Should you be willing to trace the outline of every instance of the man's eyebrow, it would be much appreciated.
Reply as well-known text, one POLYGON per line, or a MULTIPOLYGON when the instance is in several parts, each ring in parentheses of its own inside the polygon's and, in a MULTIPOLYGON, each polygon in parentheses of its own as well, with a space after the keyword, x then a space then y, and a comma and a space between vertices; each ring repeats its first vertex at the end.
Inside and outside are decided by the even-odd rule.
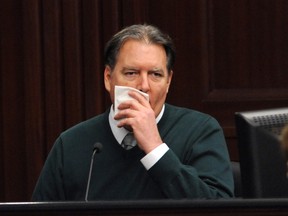
POLYGON ((163 73, 164 72, 163 69, 159 68, 154 68, 148 71, 153 72, 162 72, 163 73))
MULTIPOLYGON (((131 70, 135 71, 139 71, 140 69, 135 67, 131 67, 127 66, 129 67, 123 67, 121 71, 131 70)), ((157 72, 164 73, 164 70, 160 68, 153 68, 147 71, 152 72, 157 72)))
POLYGON ((131 71, 135 72, 139 71, 135 68, 129 67, 124 67, 121 69, 121 73, 126 73, 124 72, 131 71))
POLYGON ((136 70, 134 71, 138 70, 140 70, 134 67, 123 67, 122 71, 127 70, 136 70))

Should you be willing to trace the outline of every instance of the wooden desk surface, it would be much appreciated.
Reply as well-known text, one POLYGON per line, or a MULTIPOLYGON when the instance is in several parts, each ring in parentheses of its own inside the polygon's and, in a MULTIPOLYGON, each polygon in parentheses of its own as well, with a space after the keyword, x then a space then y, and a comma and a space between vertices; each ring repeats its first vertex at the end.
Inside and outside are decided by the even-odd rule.
POLYGON ((195 215, 199 216, 214 215, 236 216, 241 215, 247 216, 268 215, 278 216, 279 215, 288 215, 288 199, 231 199, 227 200, 158 200, 136 201, 102 201, 80 202, 31 202, 9 203, 0 203, 0 215, 11 215, 9 216, 18 215, 59 215, 63 216, 70 215, 121 215, 150 215, 195 215))

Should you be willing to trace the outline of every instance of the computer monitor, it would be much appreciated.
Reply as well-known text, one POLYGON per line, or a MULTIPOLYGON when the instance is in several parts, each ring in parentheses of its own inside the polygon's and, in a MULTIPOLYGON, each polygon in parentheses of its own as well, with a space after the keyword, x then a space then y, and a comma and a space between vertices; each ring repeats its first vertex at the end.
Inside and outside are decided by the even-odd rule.
POLYGON ((286 108, 241 112, 235 113, 236 134, 237 134, 240 166, 242 181, 242 191, 243 197, 250 198, 263 198, 284 197, 288 197, 287 159, 284 151, 281 145, 280 138, 280 134, 283 128, 288 122, 288 107, 286 108))

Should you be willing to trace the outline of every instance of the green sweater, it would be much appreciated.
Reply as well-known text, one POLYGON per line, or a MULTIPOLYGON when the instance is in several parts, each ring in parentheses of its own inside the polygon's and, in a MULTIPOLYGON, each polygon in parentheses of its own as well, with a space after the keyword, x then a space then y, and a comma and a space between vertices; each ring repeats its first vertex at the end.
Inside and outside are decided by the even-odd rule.
POLYGON ((92 152, 94 143, 99 142, 103 144, 102 152, 95 155, 88 200, 117 200, 164 199, 205 198, 209 199, 233 197, 233 179, 229 161, 229 157, 222 130, 215 119, 205 114, 195 111, 166 104, 164 113, 158 125, 159 132, 163 140, 170 148, 158 162, 147 171, 139 160, 146 155, 137 146, 130 150, 125 150, 118 144, 111 131, 108 120, 109 110, 102 114, 79 124, 62 133, 56 141, 46 161, 32 196, 32 201, 80 200, 84 200, 92 152))

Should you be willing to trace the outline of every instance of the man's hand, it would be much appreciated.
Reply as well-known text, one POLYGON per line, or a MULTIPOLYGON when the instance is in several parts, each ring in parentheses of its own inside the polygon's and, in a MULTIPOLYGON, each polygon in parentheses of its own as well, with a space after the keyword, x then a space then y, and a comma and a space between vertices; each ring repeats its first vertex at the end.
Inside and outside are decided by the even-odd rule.
POLYGON ((158 146, 163 143, 158 130, 154 112, 149 103, 143 96, 136 92, 130 91, 129 95, 136 100, 129 100, 122 103, 118 106, 119 111, 114 118, 119 121, 118 127, 123 127, 132 129, 136 140, 137 140, 138 146, 146 153, 148 153, 158 146))

